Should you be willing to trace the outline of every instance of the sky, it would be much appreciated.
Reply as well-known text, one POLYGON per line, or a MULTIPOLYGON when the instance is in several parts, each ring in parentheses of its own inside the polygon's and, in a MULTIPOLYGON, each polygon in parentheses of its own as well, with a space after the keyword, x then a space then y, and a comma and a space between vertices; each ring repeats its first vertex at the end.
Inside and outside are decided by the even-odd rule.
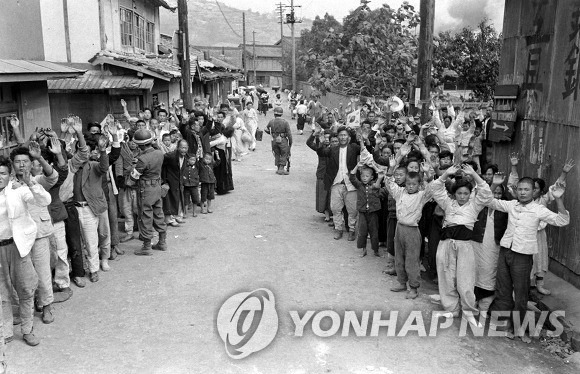
MULTIPOLYGON (((505 0, 436 0, 435 19, 435 32, 444 31, 450 29, 459 29, 465 26, 475 26, 486 16, 497 30, 501 31, 503 24, 503 13, 505 0)), ((294 4, 303 6, 295 10, 298 17, 304 17, 313 19, 318 15, 322 16, 327 12, 341 21, 351 11, 360 5, 360 0, 294 0, 294 4)), ((232 7, 244 10, 250 9, 262 13, 269 13, 275 10, 276 4, 280 2, 289 5, 291 0, 217 0, 232 7)), ((373 0, 368 4, 372 9, 377 8, 386 3, 393 8, 398 8, 404 0, 373 0)), ((408 0, 419 12, 420 0, 408 0)))

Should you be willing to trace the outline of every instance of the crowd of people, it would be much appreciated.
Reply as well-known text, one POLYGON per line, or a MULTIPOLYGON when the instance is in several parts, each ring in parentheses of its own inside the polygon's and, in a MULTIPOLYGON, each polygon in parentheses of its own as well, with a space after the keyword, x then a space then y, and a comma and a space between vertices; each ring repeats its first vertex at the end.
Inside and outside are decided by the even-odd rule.
POLYGON ((463 103, 456 107, 447 102, 431 102, 430 119, 421 124, 419 117, 408 116, 402 111, 393 112, 389 101, 380 105, 374 100, 352 99, 347 108, 325 109, 314 96, 307 104, 290 92, 289 102, 299 103, 293 109, 298 114, 297 131, 302 134, 305 122, 313 129, 306 143, 319 156, 316 177, 316 209, 334 230, 334 239, 340 240, 346 232, 349 241, 355 241, 361 256, 367 256, 367 239, 375 256, 382 256, 381 246, 386 250, 386 274, 396 276, 397 284, 391 292, 406 292, 406 299, 416 299, 423 272, 427 279, 438 285, 442 310, 439 314, 452 318, 461 316, 474 326, 480 328, 493 311, 509 311, 511 318, 503 321, 509 337, 515 334, 528 343, 531 338, 521 331, 514 331, 513 325, 520 326, 528 306, 530 288, 535 287, 540 294, 550 294, 543 281, 548 268, 547 225, 564 226, 569 223, 569 214, 563 204, 566 176, 575 167, 572 159, 563 164, 561 176, 548 188, 543 178, 518 175, 519 156, 511 154, 511 168, 508 178, 486 155, 486 135, 490 127, 491 106, 468 109, 463 103), (347 116, 356 110, 360 112, 360 126, 345 125, 347 116))
POLYGON ((194 109, 187 111, 175 101, 168 110, 163 105, 130 115, 125 100, 121 101, 124 113, 120 121, 109 113, 101 122, 84 123, 77 115, 62 119, 60 137, 52 128, 38 129, 25 140, 19 119, 13 115, 9 120, 12 132, 18 145, 8 154, 0 155, 0 292, 2 311, 0 322, 3 332, 0 345, 3 358, 5 345, 14 339, 13 326, 20 325, 24 341, 31 346, 39 345, 40 340, 33 330, 34 309, 38 312, 46 325, 54 321, 53 303, 66 301, 72 296, 71 281, 79 288, 86 287, 86 277, 93 283, 99 281, 99 273, 111 270, 110 261, 125 253, 122 244, 138 238, 144 245, 133 253, 137 255, 152 255, 153 250, 167 251, 167 227, 179 227, 188 217, 213 213, 216 208, 212 203, 216 196, 234 190, 232 160, 240 160, 243 155, 256 148, 257 114, 251 101, 245 102, 246 108, 240 112, 229 103, 210 108, 206 100, 195 98, 194 109), (159 241, 154 245, 150 242, 157 237, 159 241))

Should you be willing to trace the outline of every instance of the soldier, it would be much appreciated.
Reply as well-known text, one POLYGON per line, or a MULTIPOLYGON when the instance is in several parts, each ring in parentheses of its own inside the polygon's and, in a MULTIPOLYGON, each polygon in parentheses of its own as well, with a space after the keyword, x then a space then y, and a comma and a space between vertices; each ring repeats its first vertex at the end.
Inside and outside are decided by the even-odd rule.
POLYGON ((292 136, 288 122, 281 118, 283 110, 280 106, 273 109, 275 118, 268 123, 265 130, 268 133, 272 135, 272 148, 275 158, 275 164, 278 168, 275 174, 284 175, 289 175, 288 171, 284 169, 288 161, 292 144, 292 136))
POLYGON ((139 255, 148 256, 152 255, 151 249, 167 251, 166 238, 166 226, 162 205, 162 197, 167 191, 167 186, 161 186, 161 173, 164 156, 163 152, 152 147, 153 137, 151 133, 145 129, 138 129, 134 135, 133 140, 139 147, 141 152, 137 158, 137 162, 132 171, 130 180, 132 184, 137 184, 137 196, 139 236, 143 243, 142 248, 135 251, 135 255, 139 255), (152 247, 151 241, 156 230, 159 234, 159 242, 152 247))

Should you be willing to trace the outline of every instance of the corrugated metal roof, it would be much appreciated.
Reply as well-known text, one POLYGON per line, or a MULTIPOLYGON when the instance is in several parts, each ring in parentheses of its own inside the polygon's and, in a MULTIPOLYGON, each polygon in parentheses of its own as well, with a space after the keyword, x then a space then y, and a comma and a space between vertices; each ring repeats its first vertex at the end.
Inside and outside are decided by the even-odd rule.
POLYGON ((87 73, 82 76, 77 78, 71 78, 52 80, 48 80, 48 90, 70 90, 89 91, 115 89, 126 89, 151 90, 154 84, 154 78, 141 78, 130 76, 110 76, 91 74, 87 73))
POLYGON ((20 60, 6 60, 0 59, 0 74, 81 74, 85 72, 82 70, 76 69, 55 63, 46 61, 20 60))

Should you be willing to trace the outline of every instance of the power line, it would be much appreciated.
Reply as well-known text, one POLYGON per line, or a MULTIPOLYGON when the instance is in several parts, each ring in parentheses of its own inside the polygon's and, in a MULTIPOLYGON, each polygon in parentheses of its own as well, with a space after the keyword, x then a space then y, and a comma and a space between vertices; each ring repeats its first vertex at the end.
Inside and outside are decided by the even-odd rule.
POLYGON ((216 0, 215 1, 224 19, 228 25, 229 27, 232 31, 237 37, 242 38, 242 36, 237 33, 233 28, 227 19, 218 1, 216 0))

